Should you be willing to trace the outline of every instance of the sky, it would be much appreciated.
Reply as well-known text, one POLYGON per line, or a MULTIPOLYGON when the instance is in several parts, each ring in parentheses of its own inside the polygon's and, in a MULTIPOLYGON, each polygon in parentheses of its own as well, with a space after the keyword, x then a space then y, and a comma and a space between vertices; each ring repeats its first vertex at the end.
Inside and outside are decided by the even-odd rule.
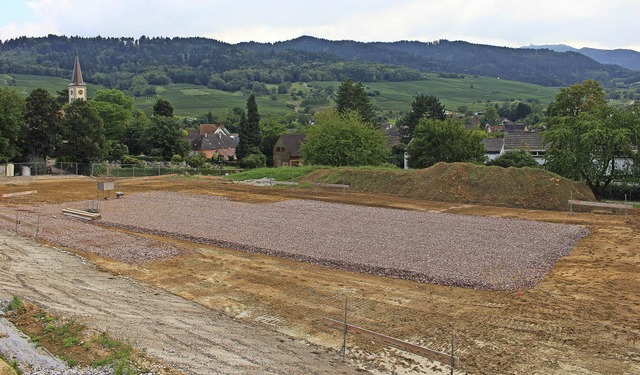
POLYGON ((272 42, 287 40, 306 35, 333 40, 384 41, 414 40, 428 42, 441 39, 462 40, 474 43, 513 47, 547 44, 566 44, 577 48, 586 47, 609 49, 625 48, 640 51, 640 0, 381 0, 152 0, 3 0, 0 12, 0 39, 5 40, 22 36, 45 36, 49 34, 72 36, 135 37, 145 36, 184 37, 206 37, 230 43, 251 41, 272 42))

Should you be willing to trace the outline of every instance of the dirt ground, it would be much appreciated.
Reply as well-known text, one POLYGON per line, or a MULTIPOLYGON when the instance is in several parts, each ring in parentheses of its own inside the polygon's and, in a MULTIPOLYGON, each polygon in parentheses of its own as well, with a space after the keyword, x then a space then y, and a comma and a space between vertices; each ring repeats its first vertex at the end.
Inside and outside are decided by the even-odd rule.
MULTIPOLYGON (((190 248, 197 252, 137 266, 112 261, 75 249, 98 266, 117 274, 139 280, 251 324, 263 323, 291 336, 307 340, 336 350, 341 344, 341 333, 322 327, 322 317, 341 318, 345 296, 349 305, 349 320, 356 325, 439 350, 449 350, 452 330, 456 338, 456 352, 463 370, 470 373, 611 374, 640 374, 640 226, 637 213, 629 217, 599 213, 568 213, 431 202, 373 194, 253 187, 227 183, 215 178, 164 177, 118 181, 117 189, 129 194, 141 191, 177 191, 225 196, 235 200, 254 202, 270 202, 288 199, 315 199, 343 203, 498 217, 509 217, 588 226, 591 234, 580 242, 567 257, 562 258, 539 285, 521 292, 492 292, 440 286, 323 268, 292 261, 155 237, 159 240, 190 248)), ((36 195, 4 200, 3 204, 35 204, 100 198, 94 179, 31 179, 0 181, 0 193, 39 190, 36 195)), ((349 356, 355 361, 365 362, 369 369, 385 373, 426 372, 425 364, 368 342, 349 338, 349 356), (377 359, 371 354, 378 354, 387 360, 377 359)), ((92 290, 87 290, 87 299, 91 299, 92 290)), ((65 309, 73 312, 73 303, 65 309)))

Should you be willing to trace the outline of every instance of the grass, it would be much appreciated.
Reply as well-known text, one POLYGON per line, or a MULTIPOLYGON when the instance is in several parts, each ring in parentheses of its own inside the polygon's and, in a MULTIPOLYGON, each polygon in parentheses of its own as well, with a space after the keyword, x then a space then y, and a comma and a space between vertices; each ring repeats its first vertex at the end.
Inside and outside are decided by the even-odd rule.
POLYGON ((98 367, 99 366, 109 366, 119 375, 146 372, 144 366, 138 365, 144 357, 134 349, 130 344, 114 339, 105 333, 96 334, 84 325, 73 319, 67 319, 49 314, 43 309, 31 304, 25 304, 17 297, 13 297, 8 307, 6 317, 38 345, 42 346, 55 355, 64 360, 72 367, 78 365, 98 367))
MULTIPOLYGON (((471 110, 480 110, 486 107, 487 103, 500 103, 505 100, 518 99, 522 100, 531 99, 536 99, 545 105, 552 101, 559 92, 559 88, 542 86, 514 81, 503 80, 496 77, 484 77, 466 76, 466 78, 443 78, 433 74, 426 74, 427 79, 419 81, 393 82, 376 82, 364 83, 368 91, 380 91, 380 96, 372 97, 372 102, 383 111, 407 111, 411 109, 411 103, 417 94, 435 95, 447 109, 456 111, 459 106, 466 106, 471 110)), ((332 86, 337 88, 340 82, 314 82, 313 84, 323 87, 332 86)))
MULTIPOLYGON (((26 97, 34 89, 39 88, 43 88, 56 95, 59 90, 66 89, 71 80, 58 77, 17 74, 0 74, 0 87, 10 87, 14 89, 19 93, 26 97), (16 86, 9 86, 10 81, 12 78, 16 81, 16 86)), ((105 88, 99 85, 88 84, 88 93, 90 99, 96 91, 105 88)))
MULTIPOLYGON (((380 95, 372 98, 372 103, 383 111, 405 112, 410 110, 412 102, 416 95, 421 93, 437 96, 448 110, 456 110, 460 106, 465 106, 472 110, 484 109, 488 103, 496 103, 512 99, 538 99, 545 105, 552 101, 560 89, 489 77, 443 78, 435 74, 426 74, 424 80, 400 82, 375 82, 365 83, 368 91, 379 91, 380 95)), ((135 102, 136 108, 150 113, 159 95, 173 104, 176 117, 200 117, 211 111, 218 118, 225 116, 234 107, 246 107, 246 97, 240 92, 227 92, 208 88, 204 86, 188 84, 172 84, 155 88, 158 96, 138 97, 135 102)), ((54 94, 68 85, 69 81, 63 78, 55 77, 14 74, 0 74, 0 87, 9 85, 12 78, 16 81, 15 89, 26 97, 34 89, 40 87, 47 89, 54 94)), ((257 96, 256 100, 262 115, 283 115, 295 112, 291 107, 299 107, 302 99, 293 100, 289 94, 278 94, 273 101, 269 95, 257 96)), ((313 82, 308 85, 338 88, 341 82, 313 82)), ((307 84, 298 82, 292 85, 291 90, 295 92, 301 91, 305 92, 309 91, 307 84)), ((89 98, 102 87, 88 84, 89 98)), ((329 103, 324 107, 333 107, 333 103, 329 103)))

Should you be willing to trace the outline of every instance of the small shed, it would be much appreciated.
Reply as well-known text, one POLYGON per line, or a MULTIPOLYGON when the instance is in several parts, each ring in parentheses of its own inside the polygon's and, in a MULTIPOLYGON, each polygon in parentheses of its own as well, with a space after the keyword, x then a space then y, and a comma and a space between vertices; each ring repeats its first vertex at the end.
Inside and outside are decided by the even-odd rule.
POLYGON ((306 137, 304 134, 286 134, 278 137, 273 147, 273 167, 284 166, 289 166, 302 165, 301 147, 306 137))

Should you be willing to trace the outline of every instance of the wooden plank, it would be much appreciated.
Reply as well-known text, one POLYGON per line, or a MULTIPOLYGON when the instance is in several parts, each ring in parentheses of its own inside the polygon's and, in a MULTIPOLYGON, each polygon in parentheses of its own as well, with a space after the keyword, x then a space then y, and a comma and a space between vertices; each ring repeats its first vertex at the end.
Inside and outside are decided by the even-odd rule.
POLYGON ((635 208, 627 204, 604 203, 600 202, 583 201, 577 200, 569 200, 568 203, 570 204, 587 206, 600 207, 608 208, 629 209, 633 209, 635 208))
MULTIPOLYGON (((409 343, 353 325, 347 324, 347 332, 356 335, 360 336, 366 339, 374 341, 391 346, 415 354, 422 356, 430 360, 440 362, 444 364, 451 364, 451 355, 446 353, 440 352, 409 343)), ((324 325, 335 329, 344 330, 345 324, 342 322, 328 318, 323 318, 323 323, 324 325)), ((458 360, 454 357, 454 367, 458 366, 458 360)))
POLYGON ((37 190, 33 190, 35 191, 25 191, 21 192, 11 193, 2 194, 2 198, 6 198, 11 197, 29 195, 36 194, 37 192, 37 190))
POLYGON ((93 213, 75 209, 67 208, 62 210, 64 215, 83 219, 90 220, 94 220, 99 218, 102 216, 98 213, 93 213))
POLYGON ((272 180, 271 185, 281 185, 294 186, 298 186, 299 184, 298 182, 294 182, 278 181, 273 181, 272 180))
POLYGON ((310 186, 315 187, 338 188, 343 189, 349 189, 350 187, 349 185, 343 184, 336 184, 320 183, 316 183, 312 182, 311 184, 310 182, 310 186))

